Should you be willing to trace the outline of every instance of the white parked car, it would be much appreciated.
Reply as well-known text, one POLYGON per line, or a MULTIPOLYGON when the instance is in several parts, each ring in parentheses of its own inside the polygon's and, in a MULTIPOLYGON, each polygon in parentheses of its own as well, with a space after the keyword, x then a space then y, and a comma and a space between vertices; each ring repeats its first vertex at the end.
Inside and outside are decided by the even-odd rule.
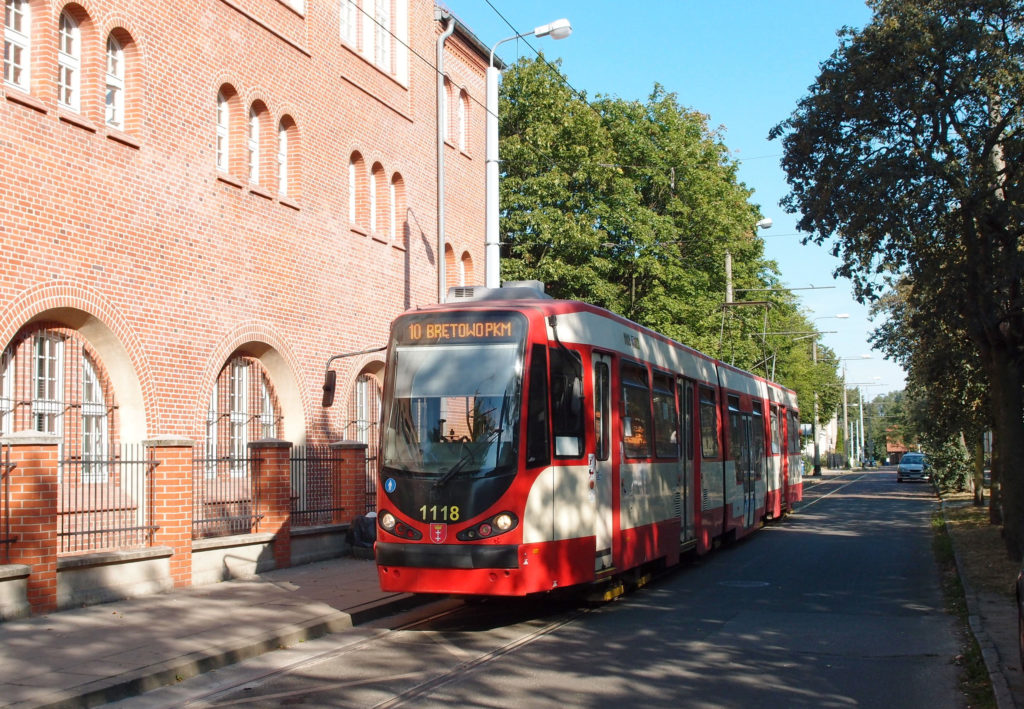
POLYGON ((906 480, 926 480, 930 479, 930 469, 927 459, 923 453, 909 452, 902 457, 897 467, 897 482, 903 482, 906 480))

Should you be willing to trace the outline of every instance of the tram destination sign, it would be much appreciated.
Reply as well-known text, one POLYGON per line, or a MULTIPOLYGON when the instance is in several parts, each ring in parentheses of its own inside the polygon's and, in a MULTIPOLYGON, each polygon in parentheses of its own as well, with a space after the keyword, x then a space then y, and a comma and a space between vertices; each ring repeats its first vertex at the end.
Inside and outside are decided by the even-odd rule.
POLYGON ((497 342, 513 342, 521 340, 525 325, 525 320, 521 314, 510 312, 466 312, 464 313, 444 313, 424 315, 414 315, 398 320, 393 336, 399 345, 455 344, 497 342))

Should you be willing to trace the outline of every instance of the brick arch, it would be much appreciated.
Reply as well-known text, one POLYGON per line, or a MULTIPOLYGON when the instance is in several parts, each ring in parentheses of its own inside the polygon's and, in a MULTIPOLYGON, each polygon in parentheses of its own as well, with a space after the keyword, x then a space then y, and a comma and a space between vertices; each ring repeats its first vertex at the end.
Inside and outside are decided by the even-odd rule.
POLYGON ((197 425, 205 420, 208 402, 220 371, 233 355, 240 354, 258 359, 266 371, 274 387, 283 418, 282 437, 296 445, 303 445, 306 440, 307 425, 305 413, 309 408, 308 394, 301 385, 301 366, 288 345, 273 330, 268 324, 256 321, 250 321, 239 325, 225 336, 214 349, 201 373, 195 411, 192 419, 197 425))
POLYGON ((151 403, 155 401, 155 383, 144 347, 127 320, 99 293, 79 284, 63 281, 55 281, 34 287, 24 292, 0 312, 0 349, 6 348, 24 326, 36 322, 50 322, 76 330, 103 361, 120 406, 121 440, 126 443, 140 442, 162 428, 158 408, 151 403))

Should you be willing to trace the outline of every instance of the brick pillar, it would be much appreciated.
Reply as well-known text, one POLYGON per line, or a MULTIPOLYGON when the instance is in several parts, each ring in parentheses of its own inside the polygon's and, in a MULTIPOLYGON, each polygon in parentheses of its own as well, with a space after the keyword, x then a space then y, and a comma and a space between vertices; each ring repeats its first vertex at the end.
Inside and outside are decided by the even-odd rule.
POLYGON ((27 582, 27 599, 34 615, 57 610, 58 493, 59 445, 60 438, 56 435, 25 431, 4 437, 3 442, 10 445, 10 462, 15 466, 10 472, 10 532, 17 541, 10 545, 9 563, 28 565, 31 569, 27 582))
POLYGON ((256 459, 255 474, 259 500, 259 513, 263 515, 259 523, 259 531, 274 533, 274 556, 276 568, 285 568, 291 566, 291 494, 290 455, 292 446, 291 442, 274 439, 262 439, 248 444, 251 456, 256 459))
POLYGON ((192 583, 192 529, 193 507, 193 450, 194 442, 190 439, 178 437, 161 437, 142 442, 157 463, 151 472, 153 496, 152 524, 157 527, 153 536, 153 545, 171 547, 170 574, 175 588, 189 587, 192 583))
POLYGON ((334 443, 330 446, 332 450, 333 478, 341 482, 335 492, 339 496, 334 505, 343 508, 341 523, 349 523, 356 517, 362 516, 366 511, 366 462, 367 444, 348 440, 334 443))

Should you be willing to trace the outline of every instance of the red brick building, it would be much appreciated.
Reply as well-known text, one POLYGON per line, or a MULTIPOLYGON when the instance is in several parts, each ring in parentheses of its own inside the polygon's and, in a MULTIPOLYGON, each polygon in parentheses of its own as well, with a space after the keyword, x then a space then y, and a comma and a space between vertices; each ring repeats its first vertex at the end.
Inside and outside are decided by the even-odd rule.
MULTIPOLYGON (((383 355, 369 354, 337 361, 339 402, 327 410, 319 405, 325 364, 331 355, 383 346, 390 319, 407 308, 438 301, 441 264, 448 284, 480 280, 483 268, 485 48, 461 26, 444 42, 444 117, 438 126, 436 59, 438 41, 450 20, 428 0, 201 0, 185 4, 147 0, 4 0, 4 73, 0 105, 0 436, 29 431, 54 437, 61 461, 57 486, 109 490, 122 516, 133 516, 136 507, 117 502, 127 489, 115 464, 127 445, 173 440, 193 449, 193 493, 218 476, 229 481, 211 497, 229 508, 248 475, 240 462, 257 439, 281 439, 296 446, 372 440, 383 355), (438 130, 444 132, 445 247, 438 253, 438 130)), ((91 504, 60 499, 56 514, 73 517, 91 504)), ((63 534, 79 535, 79 523, 67 518, 63 534)), ((78 550, 120 546, 96 541, 78 550)))

